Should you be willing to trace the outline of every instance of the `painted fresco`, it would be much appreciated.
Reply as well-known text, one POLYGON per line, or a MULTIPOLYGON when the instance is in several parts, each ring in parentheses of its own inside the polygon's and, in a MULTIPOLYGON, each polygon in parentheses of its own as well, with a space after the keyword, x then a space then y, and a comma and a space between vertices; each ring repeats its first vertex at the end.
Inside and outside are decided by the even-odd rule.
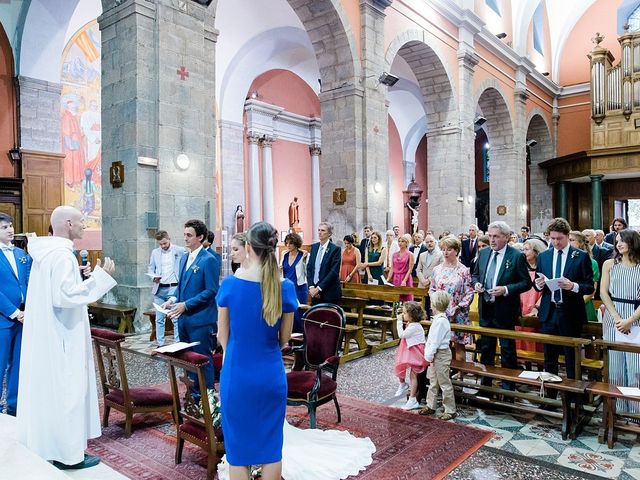
POLYGON ((62 151, 65 155, 64 164, 64 199, 66 204, 76 207, 85 215, 88 232, 96 232, 89 237, 97 239, 90 248, 100 249, 100 235, 102 220, 101 195, 101 51, 100 32, 96 21, 92 21, 80 29, 70 40, 66 46, 62 55, 61 132, 62 151))

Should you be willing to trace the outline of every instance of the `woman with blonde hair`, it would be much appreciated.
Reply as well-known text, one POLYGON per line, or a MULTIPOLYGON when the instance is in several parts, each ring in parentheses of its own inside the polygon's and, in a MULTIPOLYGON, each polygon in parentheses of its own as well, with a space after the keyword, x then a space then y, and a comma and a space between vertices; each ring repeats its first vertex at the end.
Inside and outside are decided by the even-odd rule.
MULTIPOLYGON (((398 239, 399 251, 394 254, 392 258, 392 264, 387 277, 387 282, 389 282, 396 286, 404 286, 413 287, 413 279, 411 273, 413 269, 414 261, 413 255, 408 249, 409 245, 411 242, 411 236, 408 234, 404 234, 398 239)), ((400 295, 400 301, 413 301, 413 295, 400 295)))
POLYGON ((382 238, 379 232, 375 231, 371 233, 369 243, 365 251, 365 256, 361 268, 365 268, 367 282, 371 280, 376 280, 381 285, 384 281, 384 269, 383 265, 386 257, 386 248, 382 242, 382 238))
POLYGON ((580 231, 574 231, 569 232, 569 239, 570 243, 573 247, 587 252, 591 260, 593 275, 594 287, 594 291, 592 294, 584 296, 585 306, 588 322, 598 322, 597 312, 593 303, 593 298, 595 294, 595 290, 598 286, 600 279, 600 270, 597 262, 593 257, 591 246, 588 242, 586 236, 580 231))
POLYGON ((278 242, 277 231, 265 221, 253 225, 247 233, 246 247, 248 267, 224 279, 216 298, 218 306, 218 339, 224 351, 223 367, 221 372, 220 387, 222 426, 225 433, 225 447, 231 480, 247 479, 251 465, 262 465, 262 478, 266 480, 280 479, 282 466, 283 429, 286 408, 287 382, 280 349, 290 340, 294 313, 298 307, 295 288, 290 280, 281 280, 275 251, 278 242), (259 392, 260 402, 246 392, 259 392))

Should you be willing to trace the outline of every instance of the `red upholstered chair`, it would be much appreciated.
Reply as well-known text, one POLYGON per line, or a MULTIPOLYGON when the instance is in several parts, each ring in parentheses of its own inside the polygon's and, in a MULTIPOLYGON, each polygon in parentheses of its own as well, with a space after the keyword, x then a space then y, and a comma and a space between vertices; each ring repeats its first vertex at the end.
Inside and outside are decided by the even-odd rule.
POLYGON ((307 407, 309 414, 311 428, 316 428, 316 410, 318 406, 333 400, 337 413, 338 422, 342 421, 336 395, 337 383, 336 379, 339 362, 338 349, 340 345, 345 328, 346 320, 344 312, 339 306, 331 304, 319 304, 308 310, 303 316, 304 326, 304 343, 303 348, 304 366, 302 371, 292 371, 287 374, 288 388, 287 403, 294 406, 303 405, 307 407))
POLYGON ((102 422, 103 427, 107 427, 111 407, 124 413, 126 417, 125 428, 125 437, 131 436, 133 415, 137 413, 154 412, 173 412, 173 399, 172 395, 156 387, 129 387, 126 372, 121 346, 125 336, 117 332, 104 329, 91 328, 91 335, 93 340, 104 397, 104 410, 102 422))
MULTIPOLYGON (((203 367, 209 362, 208 357, 199 353, 188 351, 181 351, 176 353, 159 355, 168 361, 170 369, 170 379, 175 408, 174 417, 176 423, 177 439, 175 458, 175 463, 179 464, 182 460, 182 453, 185 440, 198 445, 208 453, 207 478, 213 480, 218 462, 218 454, 224 454, 223 436, 221 428, 214 428, 209 401, 201 401, 206 398, 207 391, 203 367), (197 400, 193 392, 196 381, 203 399, 197 400), (181 398, 178 380, 182 382, 186 387, 181 398), (177 369, 183 369, 183 375, 178 378, 177 369)), ((222 355, 214 355, 214 362, 221 361, 222 355)))

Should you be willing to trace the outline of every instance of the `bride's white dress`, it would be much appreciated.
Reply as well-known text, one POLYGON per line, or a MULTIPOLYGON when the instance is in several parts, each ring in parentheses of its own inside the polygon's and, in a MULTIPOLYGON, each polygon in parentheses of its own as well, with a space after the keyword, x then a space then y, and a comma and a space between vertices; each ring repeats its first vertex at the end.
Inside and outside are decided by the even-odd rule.
MULTIPOLYGON (((369 438, 358 438, 345 431, 312 429, 299 429, 285 421, 282 461, 282 476, 284 480, 342 480, 351 475, 356 475, 372 463, 372 456, 377 449, 369 438)), ((218 479, 223 480, 228 480, 228 466, 225 455, 218 467, 218 479)))

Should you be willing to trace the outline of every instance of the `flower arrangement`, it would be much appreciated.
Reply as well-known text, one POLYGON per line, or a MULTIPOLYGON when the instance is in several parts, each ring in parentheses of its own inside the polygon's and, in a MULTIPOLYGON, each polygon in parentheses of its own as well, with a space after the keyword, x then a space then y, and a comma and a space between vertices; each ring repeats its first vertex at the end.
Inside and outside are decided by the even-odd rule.
POLYGON ((19 259, 20 263, 25 264, 29 261, 28 260, 26 256, 23 256, 19 259))
POLYGON ((571 258, 574 259, 578 257, 580 253, 579 252, 574 250, 571 255, 571 258))
POLYGON ((199 271, 199 267, 196 265, 195 264, 192 268, 193 273, 197 273, 199 271))

